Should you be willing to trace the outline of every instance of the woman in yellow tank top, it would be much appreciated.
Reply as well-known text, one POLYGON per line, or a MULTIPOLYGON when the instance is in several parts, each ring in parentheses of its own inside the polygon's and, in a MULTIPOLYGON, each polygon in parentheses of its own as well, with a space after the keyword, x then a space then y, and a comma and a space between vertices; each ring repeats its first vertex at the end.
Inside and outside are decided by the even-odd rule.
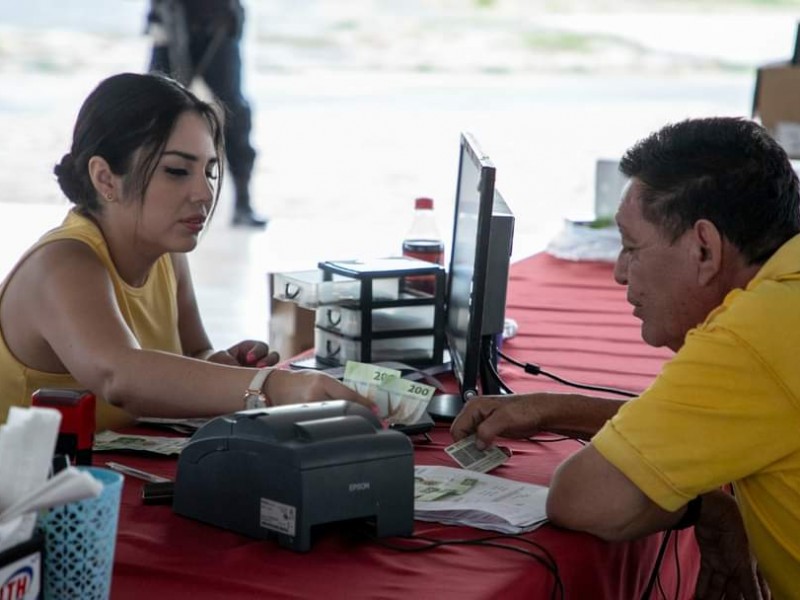
POLYGON ((340 398, 371 405, 368 401, 330 377, 314 372, 265 369, 279 360, 264 342, 246 340, 226 350, 214 351, 204 329, 195 298, 186 253, 193 250, 214 209, 220 188, 223 156, 221 123, 215 109, 169 78, 156 75, 120 74, 102 81, 83 104, 74 129, 72 148, 54 169, 61 189, 74 205, 62 225, 46 234, 23 256, 0 287, 0 423, 11 405, 29 406, 32 391, 41 387, 90 388, 102 401, 98 403, 98 430, 130 421, 136 415, 171 417, 213 416, 273 402, 282 404, 340 398))

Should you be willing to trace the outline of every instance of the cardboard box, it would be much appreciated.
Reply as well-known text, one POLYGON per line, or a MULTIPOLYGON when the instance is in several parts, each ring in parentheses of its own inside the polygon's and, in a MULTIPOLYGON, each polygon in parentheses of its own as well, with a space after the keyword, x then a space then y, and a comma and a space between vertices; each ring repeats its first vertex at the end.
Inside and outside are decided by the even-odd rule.
POLYGON ((267 278, 268 282, 268 294, 270 301, 269 342, 271 350, 277 351, 280 355, 282 360, 286 360, 314 347, 314 333, 315 311, 301 307, 293 302, 279 300, 273 297, 273 275, 269 274, 267 278))
POLYGON ((753 116, 757 116, 765 127, 774 132, 779 122, 783 121, 796 123, 800 123, 800 66, 795 66, 788 63, 779 63, 760 67, 757 72, 756 86, 754 99, 753 116))
POLYGON ((800 95, 800 35, 800 26, 795 43, 794 57, 789 61, 764 65, 758 68, 753 101, 752 116, 760 121, 786 150, 791 157, 800 157, 800 95))

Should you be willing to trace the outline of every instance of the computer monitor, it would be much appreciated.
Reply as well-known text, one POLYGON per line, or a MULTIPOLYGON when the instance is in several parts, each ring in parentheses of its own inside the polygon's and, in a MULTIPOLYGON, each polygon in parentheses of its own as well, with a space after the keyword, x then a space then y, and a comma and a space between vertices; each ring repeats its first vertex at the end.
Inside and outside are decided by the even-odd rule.
POLYGON ((495 187, 495 166, 482 151, 474 137, 463 132, 460 139, 460 153, 453 230, 446 298, 447 312, 445 330, 453 370, 459 385, 459 395, 434 397, 427 411, 435 418, 446 419, 454 418, 466 400, 477 394, 495 394, 501 392, 495 374, 496 356, 492 349, 495 336, 502 335, 504 321, 507 284, 514 225, 513 213, 495 187))

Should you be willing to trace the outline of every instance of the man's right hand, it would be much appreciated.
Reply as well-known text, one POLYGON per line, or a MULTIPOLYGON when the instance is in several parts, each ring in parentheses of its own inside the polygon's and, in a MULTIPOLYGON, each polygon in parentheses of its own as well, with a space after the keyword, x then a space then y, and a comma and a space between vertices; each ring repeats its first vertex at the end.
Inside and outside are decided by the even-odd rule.
POLYGON ((469 400, 450 428, 455 441, 476 433, 479 448, 490 445, 495 437, 526 438, 545 431, 582 439, 589 439, 615 414, 623 402, 615 399, 598 398, 576 394, 532 393, 528 394, 478 397, 469 400))
POLYGON ((456 441, 476 433, 478 447, 488 447, 496 437, 525 438, 534 435, 541 429, 541 412, 538 406, 538 395, 527 395, 522 397, 504 396, 488 396, 474 398, 468 401, 451 426, 451 435, 456 441))

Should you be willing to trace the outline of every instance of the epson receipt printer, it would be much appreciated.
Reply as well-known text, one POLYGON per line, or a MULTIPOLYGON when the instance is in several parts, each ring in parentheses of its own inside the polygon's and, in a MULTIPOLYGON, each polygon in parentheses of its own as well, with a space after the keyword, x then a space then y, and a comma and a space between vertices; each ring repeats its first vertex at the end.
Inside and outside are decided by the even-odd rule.
POLYGON ((276 538, 281 545, 299 551, 310 550, 312 525, 362 518, 374 521, 376 536, 411 535, 413 528, 413 463, 412 446, 407 436, 396 431, 382 429, 378 418, 363 406, 342 400, 250 410, 216 418, 197 431, 180 455, 175 485, 173 509, 176 513, 257 538, 276 538))

